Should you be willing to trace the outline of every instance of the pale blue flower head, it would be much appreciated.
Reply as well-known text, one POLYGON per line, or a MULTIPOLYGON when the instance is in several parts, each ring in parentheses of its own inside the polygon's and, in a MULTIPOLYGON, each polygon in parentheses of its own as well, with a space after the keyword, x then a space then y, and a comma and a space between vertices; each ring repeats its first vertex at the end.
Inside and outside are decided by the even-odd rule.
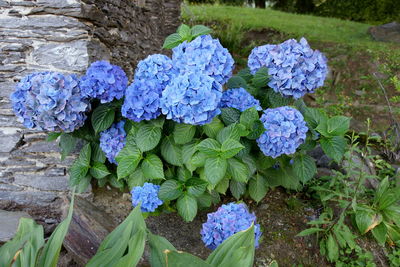
POLYGON ((300 43, 293 39, 288 40, 278 45, 265 45, 254 48, 251 53, 248 60, 248 66, 252 74, 256 73, 261 67, 267 67, 269 78, 268 86, 272 88, 275 92, 279 92, 286 97, 292 97, 296 99, 303 97, 306 93, 313 93, 316 88, 323 86, 325 80, 328 72, 327 59, 322 53, 317 50, 312 50, 305 39, 301 38, 300 43))
POLYGON ((221 113, 220 109, 218 107, 222 94, 222 86, 212 78, 201 73, 193 73, 189 72, 175 77, 162 93, 161 103, 162 113, 166 115, 167 119, 171 119, 179 123, 183 123, 195 125, 203 125, 212 121, 213 118, 221 113))
POLYGON ((151 183, 150 183, 145 182, 143 186, 137 186, 133 188, 131 192, 132 198, 132 204, 135 208, 140 202, 141 206, 141 211, 144 212, 154 212, 157 208, 158 207, 163 204, 163 200, 159 199, 158 194, 160 187, 159 185, 155 185, 151 183))
POLYGON ((81 77, 80 84, 82 94, 91 98, 95 98, 100 99, 101 103, 105 103, 110 102, 115 99, 120 99, 124 96, 126 88, 128 83, 128 79, 124 71, 119 66, 113 65, 106 61, 97 61, 92 63, 87 70, 85 75, 81 77))
POLYGON ((209 35, 202 35, 189 42, 185 41, 173 49, 173 55, 172 57, 174 66, 179 69, 181 74, 185 73, 189 70, 199 73, 201 72, 212 77, 220 84, 225 84, 232 75, 232 73, 234 66, 234 61, 228 50, 221 45, 218 39, 214 39, 209 35))
POLYGON ((255 243, 256 249, 259 245, 259 240, 262 234, 259 224, 256 224, 256 218, 255 214, 248 211, 247 206, 243 203, 235 204, 237 203, 229 203, 218 208, 216 212, 207 214, 207 221, 202 226, 201 234, 204 244, 209 248, 213 250, 215 249, 228 238, 236 233, 248 229, 254 223, 255 237, 255 243))
POLYGON ((110 128, 100 133, 100 147, 105 154, 109 162, 117 164, 115 158, 120 151, 122 150, 125 145, 126 141, 126 133, 124 129, 125 121, 121 121, 117 123, 114 123, 110 128))
POLYGON ((266 130, 257 140, 258 146, 265 155, 274 158, 278 157, 283 154, 289 155, 295 153, 296 149, 305 141, 308 129, 301 113, 296 109, 286 106, 270 109, 266 109, 260 119, 263 123, 264 127, 266 130))
POLYGON ((134 80, 154 80, 161 88, 163 90, 166 86, 176 74, 177 70, 173 66, 172 60, 168 57, 164 55, 160 54, 154 54, 149 56, 145 59, 140 61, 137 66, 134 77, 134 80))
POLYGON ((161 85, 154 79, 136 79, 127 89, 125 99, 121 111, 123 116, 127 118, 136 122, 139 122, 143 120, 150 120, 158 117, 161 113, 160 104, 160 100, 162 89, 161 85))
POLYGON ((259 100, 255 99, 252 95, 243 88, 236 88, 234 89, 229 89, 223 92, 223 93, 220 104, 220 108, 224 108, 228 107, 237 109, 243 112, 244 111, 248 109, 253 107, 257 110, 262 110, 259 100))
POLYGON ((11 95, 11 99, 14 112, 25 127, 32 129, 52 131, 57 131, 72 132, 82 126, 87 118, 85 114, 90 108, 89 101, 82 96, 79 86, 79 81, 76 75, 65 75, 55 72, 37 72, 29 75, 25 77, 17 84, 16 89, 11 95))

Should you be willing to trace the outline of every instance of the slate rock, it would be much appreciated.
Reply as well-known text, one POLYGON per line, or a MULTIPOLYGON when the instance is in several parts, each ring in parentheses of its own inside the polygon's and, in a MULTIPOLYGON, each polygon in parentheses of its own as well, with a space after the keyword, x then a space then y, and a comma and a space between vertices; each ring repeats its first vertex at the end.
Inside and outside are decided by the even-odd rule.
POLYGON ((371 35, 373 39, 377 41, 388 42, 393 42, 400 43, 400 23, 396 22, 392 22, 386 24, 377 26, 373 26, 368 29, 369 34, 371 35))
POLYGON ((31 218, 31 217, 28 213, 24 212, 16 211, 10 211, 0 210, 0 244, 4 243, 12 239, 14 236, 17 230, 20 218, 24 217, 25 218, 31 218))

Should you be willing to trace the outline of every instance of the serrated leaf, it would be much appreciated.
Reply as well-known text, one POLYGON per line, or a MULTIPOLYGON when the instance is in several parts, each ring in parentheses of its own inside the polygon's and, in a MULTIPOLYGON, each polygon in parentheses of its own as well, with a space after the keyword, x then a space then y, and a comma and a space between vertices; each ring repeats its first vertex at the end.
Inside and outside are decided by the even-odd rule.
POLYGON ((240 199, 241 196, 245 193, 246 189, 246 183, 239 182, 235 180, 230 180, 230 183, 229 188, 232 194, 236 199, 240 199))
POLYGON ((106 105, 101 105, 94 110, 91 117, 92 126, 96 133, 98 133, 107 129, 111 126, 114 120, 115 116, 115 111, 110 105, 104 104, 106 105))
POLYGON ((62 133, 60 137, 59 146, 61 150, 61 160, 64 160, 66 156, 68 156, 75 148, 77 143, 77 139, 70 134, 66 133, 62 133))
POLYGON ((177 46, 181 43, 183 42, 183 40, 179 33, 174 33, 170 35, 165 39, 162 49, 171 49, 177 46))
POLYGON ((257 110, 254 108, 256 107, 252 107, 242 112, 242 113, 240 116, 240 123, 246 126, 247 129, 252 129, 252 127, 255 121, 259 120, 259 116, 257 110))
POLYGON ((257 202, 260 202, 265 196, 267 192, 267 183, 265 177, 262 176, 258 174, 250 180, 249 187, 249 193, 251 198, 257 202))
POLYGON ((101 162, 99 163, 104 163, 106 159, 105 153, 102 150, 99 145, 100 144, 95 143, 91 143, 92 153, 92 161, 101 162))
POLYGON ((50 142, 55 140, 63 133, 59 132, 52 132, 48 133, 46 140, 48 142, 50 142))
POLYGON ((222 108, 221 111, 221 115, 220 115, 224 123, 227 125, 237 122, 239 122, 240 118, 240 114, 241 114, 239 110, 232 108, 222 108))
POLYGON ((228 126, 224 128, 219 132, 217 136, 217 140, 221 143, 222 143, 228 139, 232 139, 238 141, 240 140, 240 137, 244 135, 246 130, 244 125, 237 123, 233 123, 228 126))
POLYGON ((269 101, 271 105, 271 108, 274 108, 283 106, 287 106, 291 104, 292 100, 292 98, 288 97, 284 97, 279 93, 274 92, 271 88, 267 93, 269 101))
POLYGON ((197 150, 205 154, 205 155, 212 156, 214 157, 219 155, 221 147, 221 144, 216 140, 211 138, 207 138, 199 143, 196 148, 197 148, 197 150))
POLYGON ((181 147, 177 146, 173 140, 172 136, 168 136, 163 139, 161 146, 161 154, 166 161, 171 164, 177 166, 183 166, 182 152, 181 147))
POLYGON ((251 73, 249 68, 247 67, 248 68, 244 68, 240 70, 237 74, 237 76, 239 76, 243 78, 247 83, 249 83, 253 77, 253 75, 251 73))
POLYGON ((186 181, 185 185, 188 193, 192 196, 198 197, 204 193, 207 187, 207 182, 198 178, 193 178, 186 181))
POLYGON ((254 76, 252 79, 252 85, 259 88, 266 87, 268 83, 269 77, 268 73, 268 69, 265 67, 261 67, 254 75, 254 76))
POLYGON ((334 116, 328 120, 327 127, 327 132, 332 136, 343 135, 348 131, 350 124, 350 119, 349 117, 341 116, 334 116))
POLYGON ((93 177, 97 179, 101 179, 105 177, 110 174, 111 174, 105 164, 104 164, 100 162, 95 162, 92 165, 91 169, 90 167, 90 173, 93 177))
POLYGON ((227 167, 228 172, 232 177, 235 181, 246 183, 250 175, 250 172, 246 164, 243 163, 239 160, 235 158, 229 158, 228 161, 228 169, 227 167))
POLYGON ((293 168, 290 166, 283 166, 285 167, 281 167, 278 169, 269 169, 265 171, 265 174, 267 179, 268 185, 272 187, 281 186, 288 189, 298 190, 300 186, 300 181, 297 177, 293 172, 293 168))
POLYGON ((221 157, 227 159, 233 157, 241 151, 244 147, 241 143, 233 139, 228 139, 222 143, 221 148, 221 157))
POLYGON ((158 194, 159 198, 165 201, 168 201, 176 199, 180 197, 183 193, 181 185, 175 180, 171 179, 170 179, 161 184, 160 189, 158 194))
POLYGON ((199 208, 206 208, 211 206, 212 202, 212 196, 208 193, 207 192, 197 197, 196 198, 199 208))
POLYGON ((144 176, 149 179, 165 179, 164 175, 163 164, 161 160, 158 156, 154 154, 150 154, 142 161, 142 165, 141 165, 144 176))
POLYGON ((207 180, 210 184, 214 186, 218 184, 224 177, 227 169, 227 160, 220 157, 211 158, 207 158, 204 166, 205 176, 207 180))
POLYGON ((182 24, 178 27, 177 32, 180 36, 181 36, 183 40, 189 40, 191 36, 191 30, 189 26, 185 24, 182 24))
POLYGON ((192 141, 193 138, 196 132, 196 126, 187 124, 175 124, 173 135, 175 143, 178 144, 185 144, 191 141, 192 141))
POLYGON ((214 190, 217 192, 225 195, 227 190, 229 187, 229 181, 230 181, 229 177, 225 176, 217 185, 218 186, 215 186, 214 190))
POLYGON ((341 136, 335 136, 329 138, 323 137, 320 139, 320 143, 323 150, 328 156, 337 162, 341 161, 345 152, 347 144, 347 142, 345 138, 341 136))
POLYGON ((184 167, 178 167, 177 176, 179 181, 180 181, 184 182, 190 179, 191 177, 192 179, 192 174, 189 170, 184 167))
POLYGON ((139 163, 141 159, 141 153, 139 149, 135 144, 131 143, 127 143, 123 149, 118 153, 116 157, 116 161, 118 162, 117 172, 118 178, 119 179, 123 178, 129 175, 135 170, 139 163))
POLYGON ((239 76, 233 76, 228 80, 227 85, 226 83, 228 89, 233 89, 242 88, 247 89, 248 86, 246 80, 243 78, 239 76))
POLYGON ((127 182, 130 191, 134 187, 139 186, 143 186, 144 184, 147 180, 145 177, 141 168, 136 168, 134 172, 129 175, 129 176, 125 178, 127 182))
POLYGON ((184 194, 184 195, 180 197, 176 203, 179 215, 187 222, 189 222, 193 220, 197 213, 197 202, 195 198, 187 194, 184 194))
POLYGON ((206 35, 211 33, 212 31, 211 29, 203 25, 196 25, 191 28, 191 34, 193 38, 195 38, 201 35, 206 35))
POLYGON ((142 152, 145 152, 151 150, 157 146, 161 138, 161 130, 160 128, 153 125, 147 124, 142 126, 141 126, 138 130, 136 134, 136 140, 135 140, 137 145, 142 152))
POLYGON ((315 160, 310 156, 301 154, 296 156, 293 159, 293 169, 295 174, 303 184, 304 184, 313 178, 317 171, 315 160))
POLYGON ((203 130, 208 137, 215 139, 220 130, 224 128, 224 124, 216 117, 211 121, 213 122, 203 125, 202 128, 203 130))

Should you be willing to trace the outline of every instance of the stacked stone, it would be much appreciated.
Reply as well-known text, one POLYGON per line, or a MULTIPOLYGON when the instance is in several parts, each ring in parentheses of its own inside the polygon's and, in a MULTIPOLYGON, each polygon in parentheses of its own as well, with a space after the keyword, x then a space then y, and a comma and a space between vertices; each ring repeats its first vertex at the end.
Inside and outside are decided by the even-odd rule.
POLYGON ((0 209, 26 211, 37 220, 48 226, 58 221, 60 214, 60 195, 68 191, 68 179, 67 170, 73 161, 74 155, 61 162, 58 147, 55 142, 49 143, 45 141, 46 133, 27 130, 18 122, 12 112, 9 97, 16 84, 23 76, 36 71, 50 70, 66 73, 83 73, 91 62, 102 59, 108 60, 124 68, 130 79, 137 62, 150 54, 159 52, 164 38, 175 30, 179 23, 179 0, 154 0, 150 1, 114 0, 39 0, 35 1, 19 0, 0 0, 0 173, 0 209))

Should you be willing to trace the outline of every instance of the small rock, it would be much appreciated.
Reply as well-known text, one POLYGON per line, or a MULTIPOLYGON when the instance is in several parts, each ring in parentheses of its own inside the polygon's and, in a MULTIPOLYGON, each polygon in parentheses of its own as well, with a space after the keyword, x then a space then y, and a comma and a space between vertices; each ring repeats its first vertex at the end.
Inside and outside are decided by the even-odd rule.
POLYGON ((24 212, 14 211, 10 211, 0 210, 0 244, 4 243, 12 239, 14 236, 17 230, 20 218, 31 218, 31 217, 28 213, 24 212))
POLYGON ((388 42, 393 42, 400 43, 400 23, 394 22, 392 22, 387 24, 376 26, 370 27, 368 30, 369 34, 371 35, 373 39, 377 41, 388 42))

